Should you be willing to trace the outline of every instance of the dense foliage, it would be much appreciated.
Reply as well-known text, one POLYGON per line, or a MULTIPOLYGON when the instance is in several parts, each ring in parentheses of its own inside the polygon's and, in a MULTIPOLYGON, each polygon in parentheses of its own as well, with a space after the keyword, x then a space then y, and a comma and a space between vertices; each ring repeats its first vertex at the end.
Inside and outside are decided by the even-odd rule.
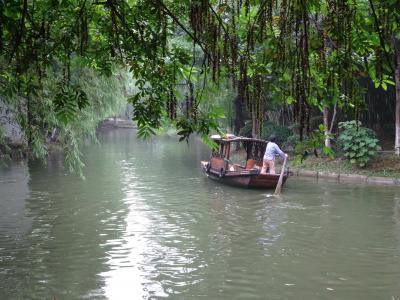
POLYGON ((42 90, 37 90, 26 99, 22 100, 16 95, 8 98, 7 104, 15 113, 16 120, 21 126, 25 133, 27 139, 29 139, 30 149, 34 157, 44 159, 48 153, 48 144, 55 141, 62 146, 67 166, 71 171, 81 172, 84 164, 81 160, 80 147, 80 142, 88 138, 96 141, 96 130, 99 122, 110 116, 116 116, 125 111, 128 91, 133 89, 133 83, 127 71, 117 69, 111 77, 102 75, 90 68, 83 68, 72 61, 70 69, 70 87, 61 86, 63 74, 59 71, 61 66, 56 63, 47 70, 48 76, 42 80, 42 90), (88 105, 80 105, 81 101, 86 101, 88 105), (28 120, 27 114, 31 115, 31 121, 28 120))
MULTIPOLYGON (((25 126, 29 143, 34 147, 37 124, 45 117, 40 107, 50 105, 43 96, 46 90, 45 83, 57 63, 59 75, 51 92, 53 96, 51 100, 58 124, 68 127, 86 107, 93 105, 80 81, 72 78, 72 66, 77 64, 80 69, 100 73, 111 78, 116 75, 113 66, 127 67, 135 83, 135 92, 128 98, 134 109, 134 119, 139 126, 138 135, 145 137, 153 133, 167 121, 176 127, 182 139, 187 139, 190 134, 197 133, 206 138, 211 131, 220 131, 222 113, 209 91, 215 89, 215 85, 229 86, 230 104, 226 105, 235 119, 229 124, 237 134, 247 118, 251 123, 251 135, 260 137, 271 107, 281 106, 277 121, 286 125, 293 124, 300 141, 313 140, 314 130, 311 120, 315 114, 323 114, 325 146, 329 148, 329 142, 339 112, 357 120, 365 106, 360 78, 369 77, 377 87, 385 89, 395 84, 395 70, 400 75, 399 33, 400 3, 396 0, 244 0, 186 0, 182 1, 164 0, 34 0, 0 0, 0 87, 2 95, 15 96, 26 100, 25 126)), ((45 134, 52 126, 45 125, 40 134, 45 134)))

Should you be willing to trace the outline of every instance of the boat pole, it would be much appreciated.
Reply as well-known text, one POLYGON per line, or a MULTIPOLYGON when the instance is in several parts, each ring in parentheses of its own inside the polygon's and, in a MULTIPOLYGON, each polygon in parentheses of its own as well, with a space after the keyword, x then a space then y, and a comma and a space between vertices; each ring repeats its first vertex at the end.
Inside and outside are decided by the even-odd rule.
POLYGON ((286 162, 287 160, 287 156, 285 155, 284 161, 282 166, 280 175, 277 186, 276 185, 275 193, 273 194, 278 195, 282 192, 281 191, 282 185, 286 162))

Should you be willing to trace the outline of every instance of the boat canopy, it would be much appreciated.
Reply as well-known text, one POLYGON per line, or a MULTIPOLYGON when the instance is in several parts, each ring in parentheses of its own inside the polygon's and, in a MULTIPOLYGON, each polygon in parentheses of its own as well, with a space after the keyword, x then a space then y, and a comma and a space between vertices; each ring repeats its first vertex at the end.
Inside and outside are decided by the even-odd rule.
POLYGON ((231 146, 232 143, 237 143, 240 145, 242 145, 245 150, 247 155, 246 160, 252 159, 258 162, 262 161, 268 141, 252 138, 242 137, 238 137, 232 134, 229 134, 222 137, 219 135, 212 135, 210 138, 216 142, 219 146, 218 150, 213 151, 212 156, 215 157, 219 157, 229 159, 230 156, 231 146))

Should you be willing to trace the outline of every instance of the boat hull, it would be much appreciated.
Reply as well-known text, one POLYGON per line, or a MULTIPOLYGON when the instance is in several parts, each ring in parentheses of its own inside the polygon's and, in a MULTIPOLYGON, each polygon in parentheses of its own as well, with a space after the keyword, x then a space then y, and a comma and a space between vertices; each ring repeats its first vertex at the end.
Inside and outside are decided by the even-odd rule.
MULTIPOLYGON (((226 173, 222 174, 213 169, 207 168, 208 162, 203 161, 201 162, 203 173, 209 178, 215 180, 228 185, 246 188, 263 189, 275 189, 277 184, 279 180, 279 174, 259 174, 251 170, 239 172, 233 172, 227 171, 226 173)), ((287 181, 288 174, 286 173, 283 178, 283 184, 287 181)))

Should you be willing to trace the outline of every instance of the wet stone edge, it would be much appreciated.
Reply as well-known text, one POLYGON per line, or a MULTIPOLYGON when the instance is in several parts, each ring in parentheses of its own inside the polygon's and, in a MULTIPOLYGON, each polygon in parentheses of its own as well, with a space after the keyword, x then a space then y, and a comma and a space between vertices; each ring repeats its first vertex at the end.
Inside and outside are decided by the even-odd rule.
POLYGON ((336 180, 339 182, 349 182, 366 183, 384 185, 400 185, 400 178, 385 177, 371 176, 361 175, 355 174, 339 173, 320 171, 303 170, 299 169, 292 170, 293 175, 301 177, 313 177, 319 179, 331 179, 336 180))

